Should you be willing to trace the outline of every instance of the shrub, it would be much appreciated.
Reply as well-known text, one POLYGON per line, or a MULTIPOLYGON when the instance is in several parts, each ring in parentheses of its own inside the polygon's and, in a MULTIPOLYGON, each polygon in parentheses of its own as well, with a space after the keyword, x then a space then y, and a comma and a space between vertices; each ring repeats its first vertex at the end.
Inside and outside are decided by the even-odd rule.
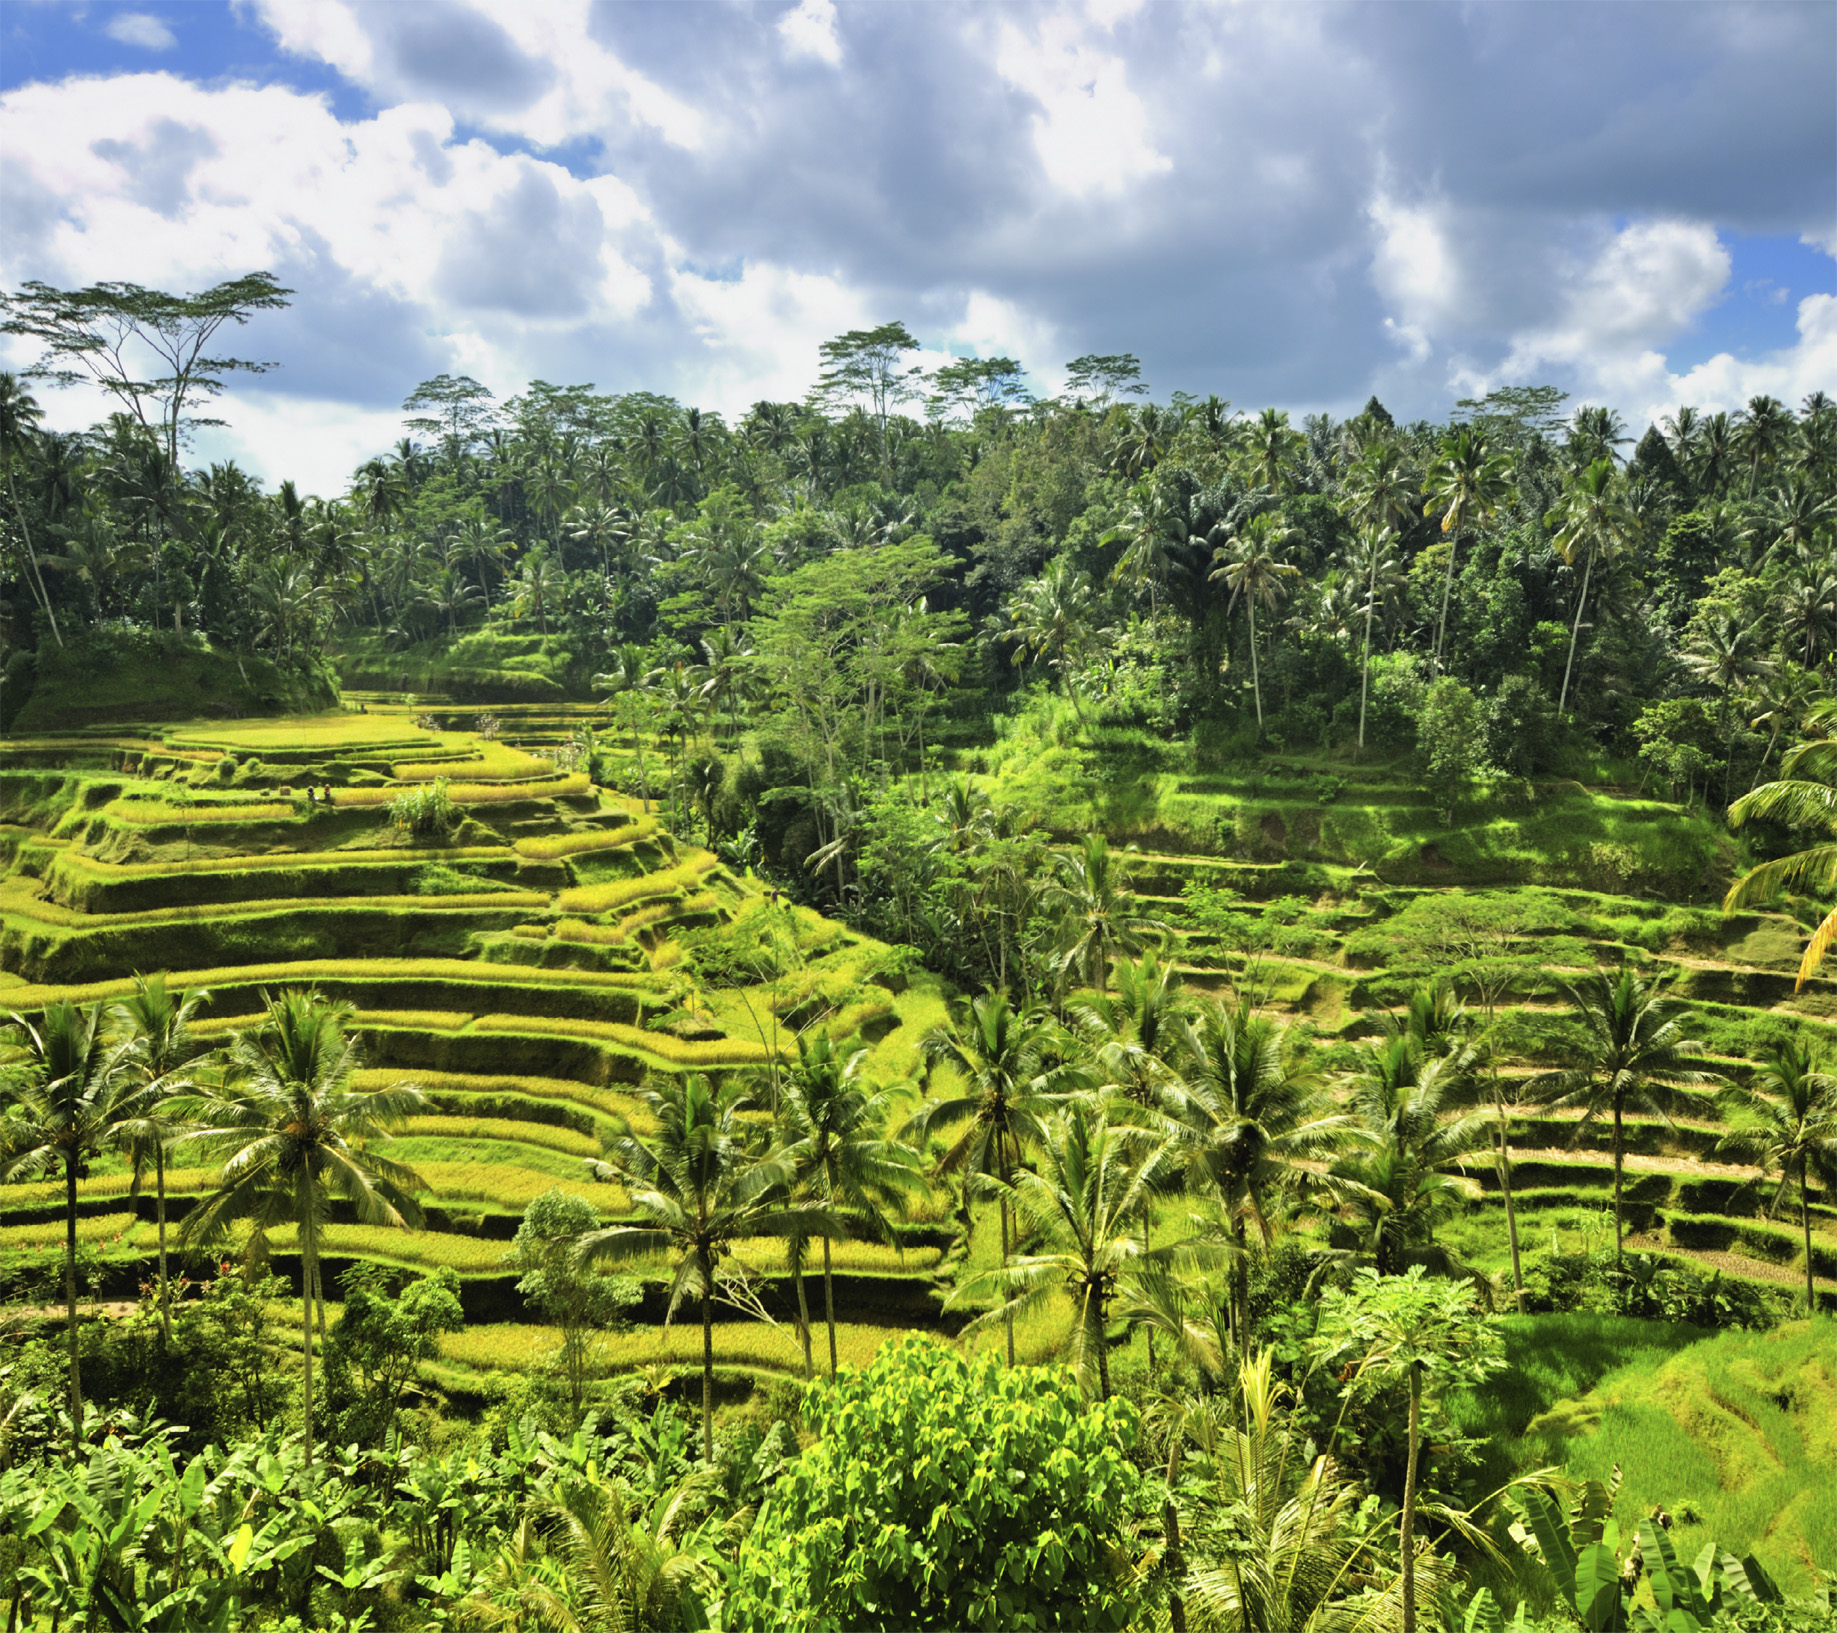
POLYGON ((396 795, 390 805, 390 818, 396 829, 420 837, 442 837, 458 824, 459 815, 449 795, 447 778, 440 777, 427 786, 407 789, 396 795))
POLYGON ((1136 1438, 1137 1411, 1124 1401, 1086 1402, 1066 1370, 1005 1370, 992 1357, 975 1363, 931 1340, 912 1335, 884 1348, 867 1369, 811 1386, 803 1416, 820 1438, 781 1478, 740 1552, 726 1622, 733 1629, 1121 1628, 1134 1612, 1134 1588, 1113 1565, 1145 1508, 1142 1475, 1127 1455, 1136 1438))

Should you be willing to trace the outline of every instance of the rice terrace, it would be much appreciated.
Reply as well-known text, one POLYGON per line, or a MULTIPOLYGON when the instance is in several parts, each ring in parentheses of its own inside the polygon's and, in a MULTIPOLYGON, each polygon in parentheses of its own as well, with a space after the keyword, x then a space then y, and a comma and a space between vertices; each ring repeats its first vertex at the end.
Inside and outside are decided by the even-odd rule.
POLYGON ((682 8, 252 6, 12 8, 0 96, 0 1593, 8 1633, 1039 1629, 1188 1633, 1808 1633, 1837 1625, 1837 298, 1828 205, 1837 184, 1837 14, 1827 7, 1349 7, 758 5, 682 8), (1713 164, 1691 109, 1738 110, 1713 164))

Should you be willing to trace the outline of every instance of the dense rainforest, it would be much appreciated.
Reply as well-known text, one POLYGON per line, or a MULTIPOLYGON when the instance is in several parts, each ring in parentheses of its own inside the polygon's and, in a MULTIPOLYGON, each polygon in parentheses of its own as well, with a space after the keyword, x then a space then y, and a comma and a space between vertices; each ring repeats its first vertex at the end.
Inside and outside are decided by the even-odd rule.
POLYGON ((1837 607, 1837 404, 1823 394, 1635 426, 1546 386, 1508 386, 1407 424, 1374 398, 1347 421, 1154 392, 1131 354, 1080 356, 1048 398, 1006 357, 925 367, 900 322, 829 340, 807 397, 727 417, 652 394, 533 382, 510 399, 446 373, 406 391, 402 438, 325 496, 192 457, 214 397, 252 364, 217 351, 290 294, 261 273, 183 298, 126 285, 14 291, 2 326, 39 360, 0 379, 0 731, 0 1010, 0 1562, 11 1627, 644 1628, 1792 1629, 1828 1626, 1837 1543, 1831 1307, 1837 1248, 1831 804, 1837 607), (45 430, 42 397, 72 383, 102 389, 116 411, 84 433, 45 430))

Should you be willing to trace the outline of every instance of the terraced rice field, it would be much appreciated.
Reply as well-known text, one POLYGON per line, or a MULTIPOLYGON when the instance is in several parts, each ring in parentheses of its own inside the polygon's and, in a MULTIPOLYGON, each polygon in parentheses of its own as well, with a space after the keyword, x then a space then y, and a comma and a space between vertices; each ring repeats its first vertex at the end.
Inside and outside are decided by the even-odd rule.
MULTIPOLYGON (((592 1173, 607 1139, 646 1124, 635 1089, 656 1074, 756 1070, 813 1024, 847 1036, 873 1017, 886 1062, 909 1062, 917 1032, 940 1017, 940 994, 926 982, 877 984, 887 951, 805 910, 777 905, 707 852, 681 844, 641 804, 608 793, 515 738, 483 739, 454 720, 430 731, 398 707, 304 719, 193 723, 138 737, 118 730, 12 742, 0 776, 0 1007, 29 1013, 59 999, 87 1003, 127 994, 135 971, 167 971, 174 986, 211 991, 200 1031, 226 1037, 280 987, 304 986, 349 1004, 367 1056, 360 1085, 416 1081, 430 1099, 394 1147, 428 1182, 426 1229, 404 1233, 333 1220, 330 1255, 459 1272, 470 1308, 504 1319, 521 1311, 505 1255, 520 1210, 553 1186, 588 1198, 608 1221, 629 1215, 629 1197, 592 1173), (786 953, 780 972, 745 988, 698 995, 682 968, 679 937, 753 925, 764 915, 786 953), (460 821, 444 838, 417 840, 389 820, 391 801, 442 776, 460 821)), ((151 1240, 152 1197, 130 1198, 130 1177, 105 1158, 79 1186, 82 1240, 128 1292, 151 1240)), ((837 1243, 834 1268, 858 1289, 887 1281, 900 1309, 921 1308, 942 1248, 932 1241, 837 1243)), ((61 1236, 61 1184, 0 1189, 0 1266, 48 1260, 61 1236)), ((787 1314, 781 1242, 745 1245, 771 1307, 787 1314)), ((616 1365, 680 1360, 681 1332, 622 1338, 616 1365)), ((212 1176, 188 1164, 168 1173, 171 1212, 180 1217, 212 1176)), ((783 1360, 766 1324, 764 1346, 743 1342, 733 1361, 777 1368, 783 1360)), ((457 1340, 456 1363, 492 1353, 497 1327, 457 1340)), ((292 1239, 285 1230, 268 1237, 276 1268, 292 1273, 292 1239)), ((638 1264, 639 1276, 660 1282, 665 1265, 638 1264)))

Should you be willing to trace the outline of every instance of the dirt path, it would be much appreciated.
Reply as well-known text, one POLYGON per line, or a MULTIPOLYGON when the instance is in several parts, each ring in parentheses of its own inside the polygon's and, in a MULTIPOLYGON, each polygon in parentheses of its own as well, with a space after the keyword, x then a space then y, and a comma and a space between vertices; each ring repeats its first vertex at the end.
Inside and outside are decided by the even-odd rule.
MULTIPOLYGON (((1693 1159, 1628 1154, 1622 1159, 1625 1172, 1686 1174, 1735 1179, 1754 1179, 1758 1171, 1750 1166, 1710 1162, 1693 1159)), ((1536 1148, 1513 1145, 1511 1149, 1513 1161, 1575 1162, 1580 1155, 1600 1159, 1592 1166, 1611 1165, 1611 1152, 1582 1147, 1536 1148)))
MULTIPOLYGON (((1685 1249, 1671 1245, 1657 1237, 1628 1235, 1626 1245, 1629 1250, 1660 1252, 1670 1256, 1684 1258, 1728 1274, 1802 1289, 1805 1281, 1803 1271, 1732 1252, 1685 1249)), ((1837 1280, 1815 1275, 1813 1284, 1818 1290, 1837 1291, 1837 1280)))

